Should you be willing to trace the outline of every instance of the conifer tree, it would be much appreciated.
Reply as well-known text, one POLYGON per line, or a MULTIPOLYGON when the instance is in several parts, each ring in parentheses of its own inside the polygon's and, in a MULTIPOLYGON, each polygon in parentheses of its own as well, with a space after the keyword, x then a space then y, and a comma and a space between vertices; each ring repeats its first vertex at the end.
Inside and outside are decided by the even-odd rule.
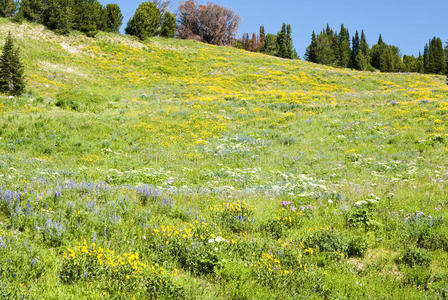
POLYGON ((123 16, 120 8, 118 4, 107 4, 103 12, 105 15, 105 20, 106 26, 105 31, 110 32, 119 32, 119 28, 121 27, 123 19, 123 16))
POLYGON ((277 45, 278 51, 277 56, 284 58, 287 57, 287 40, 286 42, 287 36, 286 29, 286 25, 287 24, 283 23, 281 31, 278 33, 277 38, 277 45))
POLYGON ((311 42, 309 46, 307 47, 305 55, 305 58, 307 61, 317 63, 316 46, 317 40, 315 32, 313 31, 312 33, 311 42))
POLYGON ((360 47, 360 43, 359 34, 357 30, 355 33, 355 35, 352 39, 352 43, 351 60, 351 67, 355 69, 358 69, 358 67, 356 64, 356 57, 358 54, 360 47))
POLYGON ((153 2, 144 2, 139 5, 133 17, 130 19, 126 28, 126 33, 132 35, 136 36, 142 40, 154 36, 159 32, 159 28, 161 24, 161 18, 162 20, 161 12, 153 2))
POLYGON ((17 9, 17 5, 15 1, 13 0, 0 0, 0 17, 11 17, 13 16, 17 9))
POLYGON ((262 49, 263 52, 269 55, 277 56, 278 55, 278 51, 277 36, 273 34, 269 34, 269 32, 265 37, 265 41, 264 46, 262 49))
POLYGON ((176 16, 167 11, 166 11, 163 18, 161 30, 161 36, 169 38, 173 38, 175 37, 176 29, 176 16))
POLYGON ((265 39, 265 31, 264 26, 260 26, 259 39, 259 43, 258 47, 262 49, 264 47, 265 39))
POLYGON ((22 0, 20 4, 19 14, 19 18, 24 18, 29 21, 34 22, 42 22, 44 9, 44 2, 41 0, 22 0))
POLYGON ((348 30, 343 26, 345 25, 341 25, 341 29, 339 35, 339 66, 345 68, 349 66, 351 53, 350 44, 349 34, 348 30))
POLYGON ((58 33, 63 34, 67 34, 70 30, 72 26, 72 13, 71 8, 73 7, 73 3, 69 0, 47 0, 47 5, 43 13, 43 24, 52 30, 58 33))
POLYGON ((292 33, 291 25, 289 24, 288 23, 286 30, 286 56, 284 57, 291 59, 293 58, 293 50, 292 33))
POLYGON ((365 57, 368 63, 369 63, 370 59, 370 48, 367 42, 366 36, 364 32, 364 30, 362 30, 361 34, 361 38, 360 42, 359 49, 363 54, 365 57))
POLYGON ((444 74, 446 71, 446 61, 442 43, 440 38, 435 37, 429 42, 429 46, 426 51, 427 57, 425 63, 425 72, 433 74, 444 74))
POLYGON ((6 40, 5 44, 3 48, 3 52, 0 58, 0 92, 6 93, 17 96, 22 94, 24 90, 25 86, 24 75, 24 69, 20 59, 19 48, 15 49, 13 39, 11 33, 9 33, 6 40))

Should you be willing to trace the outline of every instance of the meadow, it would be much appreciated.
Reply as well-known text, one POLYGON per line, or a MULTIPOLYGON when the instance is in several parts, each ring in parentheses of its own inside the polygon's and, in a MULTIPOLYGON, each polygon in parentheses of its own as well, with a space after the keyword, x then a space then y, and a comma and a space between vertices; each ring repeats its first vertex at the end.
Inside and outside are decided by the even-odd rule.
POLYGON ((19 44, 26 72, 27 92, 23 97, 0 96, 0 298, 23 299, 145 299, 155 298, 202 299, 447 299, 448 295, 448 87, 445 76, 361 72, 277 58, 226 47, 217 47, 193 41, 153 38, 143 43, 124 35, 100 33, 94 39, 75 33, 62 37, 31 23, 16 24, 0 18, 0 41, 11 31, 19 44))

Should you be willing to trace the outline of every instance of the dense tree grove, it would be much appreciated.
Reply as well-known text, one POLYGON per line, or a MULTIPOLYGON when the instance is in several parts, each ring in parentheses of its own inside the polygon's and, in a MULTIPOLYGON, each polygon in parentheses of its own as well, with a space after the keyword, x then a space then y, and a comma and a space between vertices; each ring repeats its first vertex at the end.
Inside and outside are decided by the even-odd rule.
POLYGON ((0 60, 0 92, 5 93, 12 95, 21 95, 24 91, 25 87, 24 74, 24 69, 22 64, 20 60, 19 48, 15 48, 13 40, 11 33, 9 33, 6 40, 0 60))
POLYGON ((347 67, 359 70, 379 70, 382 72, 413 72, 437 74, 448 74, 448 43, 444 50, 441 39, 435 37, 424 47, 424 54, 417 57, 405 55, 402 57, 398 47, 385 43, 380 35, 377 43, 370 48, 368 44, 366 36, 362 29, 361 36, 357 30, 349 43, 350 39, 349 31, 342 24, 339 34, 328 26, 317 35, 314 31, 311 36, 311 42, 306 51, 305 58, 311 62, 345 68, 347 67))
POLYGON ((218 45, 230 45, 235 39, 236 32, 238 28, 240 20, 240 16, 231 10, 213 3, 208 3, 205 5, 196 5, 195 0, 188 0, 180 4, 179 11, 179 25, 177 29, 178 37, 182 39, 195 39, 206 43, 218 45))
POLYGON ((17 9, 17 3, 13 0, 0 0, 0 17, 9 17, 13 16, 17 9))
POLYGON ((58 33, 65 34, 72 30, 78 30, 91 36, 95 35, 97 31, 118 32, 121 25, 123 17, 120 8, 117 4, 109 4, 104 7, 99 1, 95 0, 23 0, 15 2, 12 0, 0 0, 0 17, 10 17, 14 16, 17 21, 26 20, 43 24, 58 33))
POLYGON ((260 26, 260 29, 258 37, 255 32, 252 35, 252 39, 249 39, 249 33, 244 33, 237 46, 248 51, 265 53, 266 54, 280 57, 285 58, 293 59, 298 58, 297 53, 293 46, 291 25, 283 23, 281 30, 277 35, 269 34, 265 35, 264 26, 260 26))

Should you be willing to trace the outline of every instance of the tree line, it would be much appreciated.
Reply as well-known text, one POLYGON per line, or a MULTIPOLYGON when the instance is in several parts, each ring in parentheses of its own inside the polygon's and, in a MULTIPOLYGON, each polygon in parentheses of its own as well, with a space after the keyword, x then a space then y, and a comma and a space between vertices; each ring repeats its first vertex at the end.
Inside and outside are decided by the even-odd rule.
POLYGON ((266 36, 264 26, 260 26, 259 34, 253 33, 250 39, 248 33, 243 34, 242 38, 237 41, 235 45, 238 48, 244 49, 248 51, 265 53, 265 54, 279 57, 283 58, 294 59, 298 59, 297 53, 293 45, 292 36, 292 30, 290 24, 283 23, 281 30, 276 34, 277 35, 268 33, 266 36))
POLYGON ((332 30, 328 24, 327 27, 317 34, 313 31, 311 37, 311 42, 306 50, 305 59, 310 62, 344 68, 350 68, 358 70, 378 70, 382 72, 413 72, 433 74, 448 74, 448 44, 444 49, 441 39, 436 37, 432 39, 425 45, 423 55, 420 53, 418 57, 406 55, 401 56, 399 48, 384 42, 380 33, 378 42, 370 48, 365 34, 363 29, 360 35, 357 30, 351 40, 349 30, 342 25, 339 32, 332 30))

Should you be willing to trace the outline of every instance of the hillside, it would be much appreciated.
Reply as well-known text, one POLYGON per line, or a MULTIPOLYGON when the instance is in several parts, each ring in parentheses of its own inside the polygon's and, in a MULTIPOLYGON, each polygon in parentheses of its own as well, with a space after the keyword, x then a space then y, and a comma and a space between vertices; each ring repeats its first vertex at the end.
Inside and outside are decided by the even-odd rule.
POLYGON ((28 86, 26 95, 17 99, 0 95, 0 212, 0 282, 3 295, 48 298, 107 298, 120 293, 121 297, 240 298, 363 298, 446 297, 448 277, 448 200, 448 87, 443 76, 360 72, 271 57, 227 47, 217 47, 190 41, 156 38, 144 43, 127 36, 101 33, 94 40, 78 34, 59 36, 39 25, 24 23, 19 25, 0 18, 0 41, 11 31, 21 48, 28 86))

